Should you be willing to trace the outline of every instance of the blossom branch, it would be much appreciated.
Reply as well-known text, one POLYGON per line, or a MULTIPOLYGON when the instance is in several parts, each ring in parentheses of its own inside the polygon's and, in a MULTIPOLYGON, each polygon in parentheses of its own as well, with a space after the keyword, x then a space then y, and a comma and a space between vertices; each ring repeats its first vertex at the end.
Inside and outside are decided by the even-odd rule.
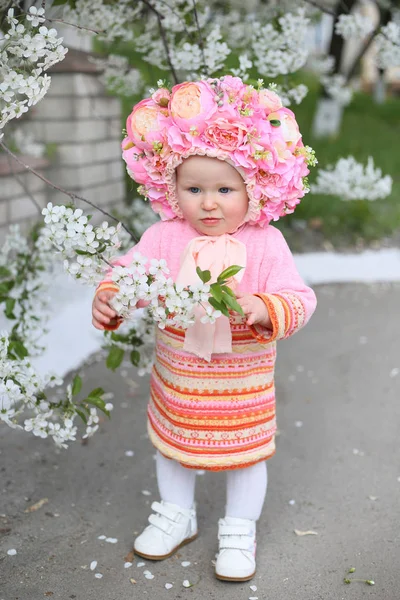
MULTIPOLYGON (((7 154, 13 158, 22 166, 27 170, 35 175, 44 182, 52 188, 65 194, 71 198, 71 200, 79 200, 88 204, 106 216, 110 218, 114 221, 118 223, 119 222, 116 218, 106 211, 96 205, 90 201, 74 193, 64 189, 58 186, 50 181, 42 175, 25 163, 17 156, 0 140, 0 145, 7 154)), ((132 231, 128 228, 121 222, 121 226, 122 226, 137 244, 137 240, 138 241, 132 231)))

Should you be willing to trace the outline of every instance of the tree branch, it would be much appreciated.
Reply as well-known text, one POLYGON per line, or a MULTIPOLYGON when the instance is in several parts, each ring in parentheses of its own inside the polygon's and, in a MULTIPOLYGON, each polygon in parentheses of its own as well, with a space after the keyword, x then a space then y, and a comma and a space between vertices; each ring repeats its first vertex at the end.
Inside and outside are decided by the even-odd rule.
POLYGON ((25 184, 18 176, 15 169, 13 162, 12 162, 10 154, 7 154, 7 159, 10 169, 12 170, 13 176, 33 203, 40 214, 42 209, 42 208, 37 201, 33 195, 25 184))
POLYGON ((204 50, 204 43, 200 26, 198 18, 196 3, 196 0, 193 0, 193 9, 195 20, 196 26, 198 31, 199 41, 199 46, 201 51, 204 70, 205 74, 209 75, 208 74, 207 64, 206 62, 204 50))
POLYGON ((381 26, 380 22, 375 28, 366 42, 365 42, 355 58, 346 76, 345 85, 349 83, 354 74, 361 59, 372 43, 376 36, 381 26))
MULTIPOLYGON (((0 140, 0 145, 7 154, 13 158, 22 166, 28 171, 34 174, 52 188, 65 194, 71 198, 71 200, 79 200, 83 202, 88 204, 100 212, 114 221, 119 223, 120 221, 107 212, 102 209, 90 201, 72 192, 66 190, 58 186, 47 179, 39 173, 26 164, 17 156, 0 140)), ((121 221, 121 225, 125 230, 137 244, 138 241, 132 231, 130 231, 121 221)))
POLYGON ((162 22, 159 16, 157 14, 157 17, 159 28, 160 33, 164 47, 166 53, 167 61, 169 65, 173 79, 175 84, 179 84, 179 79, 176 72, 171 59, 170 52, 166 35, 165 31, 163 27, 162 22))
POLYGON ((156 15, 158 19, 164 19, 164 16, 156 10, 148 0, 141 0, 149 9, 152 12, 156 15))
POLYGON ((61 19, 57 19, 49 18, 46 17, 46 21, 50 22, 59 23, 60 23, 74 27, 80 30, 88 31, 97 34, 105 33, 105 30, 96 30, 86 27, 65 21, 61 19))
POLYGON ((158 24, 161 37, 164 47, 166 54, 168 64, 170 68, 173 79, 175 84, 179 84, 179 79, 176 72, 171 59, 170 52, 166 35, 162 23, 164 16, 156 10, 148 0, 141 0, 157 17, 158 24))

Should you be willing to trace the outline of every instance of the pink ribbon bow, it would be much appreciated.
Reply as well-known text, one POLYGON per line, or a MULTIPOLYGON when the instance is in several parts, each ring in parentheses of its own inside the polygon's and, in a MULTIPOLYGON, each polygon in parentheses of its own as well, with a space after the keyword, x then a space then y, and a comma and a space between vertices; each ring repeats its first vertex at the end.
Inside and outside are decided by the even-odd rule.
MULTIPOLYGON (((228 234, 217 236, 203 236, 195 238, 189 242, 182 254, 180 269, 175 282, 186 286, 200 282, 196 271, 197 267, 211 272, 211 279, 209 283, 214 283, 222 271, 233 265, 244 267, 234 276, 233 288, 239 283, 243 276, 247 261, 246 248, 244 244, 228 234)), ((201 317, 206 314, 202 306, 198 306, 195 310, 195 323, 186 330, 184 345, 184 350, 192 353, 210 362, 212 353, 219 353, 232 352, 232 338, 229 319, 223 315, 217 319, 215 323, 201 323, 201 317)))

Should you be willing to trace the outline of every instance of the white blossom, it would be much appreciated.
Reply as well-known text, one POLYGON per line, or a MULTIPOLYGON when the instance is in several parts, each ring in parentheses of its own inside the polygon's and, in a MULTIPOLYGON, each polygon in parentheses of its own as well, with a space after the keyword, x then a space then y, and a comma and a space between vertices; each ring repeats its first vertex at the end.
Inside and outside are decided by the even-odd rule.
POLYGON ((263 25, 258 22, 254 23, 252 46, 255 57, 254 63, 259 73, 264 76, 275 77, 281 74, 287 74, 298 70, 305 64, 308 56, 307 37, 307 27, 309 23, 309 19, 305 16, 304 10, 300 9, 295 13, 287 13, 278 19, 279 28, 270 23, 263 25))
POLYGON ((388 175, 382 177, 382 171, 378 168, 374 168, 373 158, 369 157, 366 167, 359 163, 351 156, 344 158, 339 159, 335 166, 332 166, 325 170, 321 169, 318 172, 316 183, 311 186, 312 193, 333 195, 338 196, 344 200, 375 200, 384 198, 390 195, 392 187, 392 178, 388 175))
POLYGON ((40 7, 41 8, 36 8, 35 6, 31 6, 29 9, 27 17, 27 21, 30 21, 33 27, 34 26, 35 27, 44 22, 45 20, 44 16, 45 12, 44 8, 40 7))
POLYGON ((340 74, 336 74, 331 76, 328 75, 321 77, 321 81, 330 97, 340 104, 345 105, 350 103, 353 95, 353 91, 350 87, 346 85, 346 81, 344 76, 340 74))
POLYGON ((360 13, 356 13, 352 14, 340 14, 335 26, 335 30, 336 34, 340 35, 346 40, 357 38, 363 38, 369 35, 374 30, 374 25, 368 16, 361 15, 360 13))
POLYGON ((57 38, 57 31, 53 28, 49 29, 41 24, 45 21, 43 8, 30 7, 25 17, 15 18, 13 8, 8 11, 7 21, 9 28, 3 37, 0 37, 0 78, 2 82, 0 88, 0 129, 4 127, 10 120, 18 118, 32 106, 42 99, 50 84, 50 78, 43 73, 53 64, 63 59, 67 50, 61 46, 62 38, 57 38), (25 18, 24 24, 18 21, 25 18))
POLYGON ((382 28, 380 33, 376 36, 375 41, 377 51, 376 64, 382 69, 386 69, 392 67, 400 67, 400 25, 392 21, 382 28))
POLYGON ((212 307, 208 305, 205 309, 206 313, 202 318, 201 316, 201 321, 203 324, 210 323, 212 324, 215 323, 216 319, 220 317, 222 313, 218 310, 213 309, 212 307))

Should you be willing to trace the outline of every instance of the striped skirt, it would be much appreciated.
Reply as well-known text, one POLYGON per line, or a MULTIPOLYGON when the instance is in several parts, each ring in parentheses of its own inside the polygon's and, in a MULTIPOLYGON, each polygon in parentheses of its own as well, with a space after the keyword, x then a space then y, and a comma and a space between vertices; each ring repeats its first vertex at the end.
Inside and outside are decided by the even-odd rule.
POLYGON ((242 322, 232 322, 231 326, 232 334, 232 353, 214 354, 210 363, 183 350, 185 331, 172 327, 157 331, 156 348, 156 358, 151 377, 151 394, 148 410, 148 432, 153 445, 165 456, 176 460, 186 467, 209 470, 233 469, 247 467, 272 456, 275 451, 274 435, 276 430, 274 376, 276 353, 276 342, 261 345, 252 335, 248 327, 242 322))

